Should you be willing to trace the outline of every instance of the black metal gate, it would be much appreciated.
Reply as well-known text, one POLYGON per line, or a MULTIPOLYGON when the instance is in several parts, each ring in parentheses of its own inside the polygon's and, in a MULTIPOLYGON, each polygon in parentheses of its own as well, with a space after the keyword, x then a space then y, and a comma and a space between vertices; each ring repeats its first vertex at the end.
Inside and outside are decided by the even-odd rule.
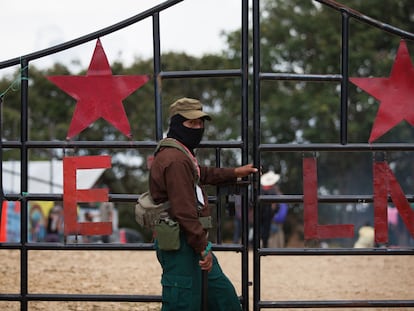
MULTIPOLYGON (((345 152, 356 151, 366 153, 370 153, 401 150, 412 150, 413 144, 350 144, 348 137, 348 97, 349 74, 348 70, 349 62, 349 28, 351 20, 355 20, 405 39, 413 39, 414 35, 387 24, 382 23, 360 13, 333 0, 316 0, 321 4, 327 6, 341 15, 341 60, 340 71, 336 74, 305 74, 275 73, 269 68, 262 68, 260 61, 261 57, 260 46, 260 1, 253 1, 253 24, 253 108, 254 132, 253 130, 254 163, 260 165, 262 153, 270 152, 274 154, 289 152, 314 155, 320 152, 345 152), (261 104, 260 93, 263 81, 287 81, 285 80, 307 82, 340 83, 340 101, 339 105, 340 123, 340 135, 336 144, 262 144, 260 136, 261 104)), ((261 259, 267 256, 320 256, 397 255, 414 255, 414 250, 398 250, 394 253, 387 249, 364 250, 356 249, 328 249, 320 248, 298 249, 278 249, 260 248, 260 223, 255 219, 259 219, 259 202, 280 202, 303 203, 303 195, 260 195, 257 191, 259 184, 256 185, 254 195, 256 205, 254 219, 254 243, 253 276, 254 292, 253 296, 254 310, 265 308, 273 309, 284 308, 340 308, 348 310, 354 308, 376 308, 399 307, 403 308, 414 307, 414 300, 357 300, 267 301, 262 299, 260 282, 262 275, 269 271, 261 271, 261 259)), ((374 196, 354 195, 324 196, 318 196, 318 202, 343 203, 372 202, 374 196)))
MULTIPOLYGON (((146 251, 154 249, 152 244, 129 244, 125 245, 91 244, 68 244, 56 246, 45 243, 28 243, 28 224, 27 205, 30 200, 61 201, 62 195, 28 193, 28 166, 30 149, 43 148, 57 149, 74 148, 131 148, 152 149, 162 137, 161 82, 168 79, 233 77, 240 80, 241 108, 240 141, 228 142, 217 141, 204 143, 201 147, 214 150, 217 166, 221 165, 221 152, 224 148, 241 150, 241 162, 245 164, 252 160, 258 168, 261 164, 261 155, 266 152, 296 152, 302 154, 306 152, 346 152, 353 151, 366 152, 396 150, 413 151, 413 145, 389 144, 385 145, 349 144, 347 134, 348 69, 349 37, 348 29, 350 20, 354 19, 393 34, 402 38, 414 39, 414 35, 381 23, 347 8, 332 0, 316 0, 321 4, 329 7, 342 15, 341 72, 335 75, 274 74, 270 69, 261 67, 260 58, 260 8, 259 1, 252 0, 252 12, 250 16, 248 0, 241 0, 242 8, 240 13, 241 27, 241 60, 239 68, 227 70, 184 71, 174 72, 161 70, 160 35, 160 13, 184 0, 169 0, 158 6, 102 30, 50 48, 6 61, 0 62, 0 69, 20 65, 21 69, 21 138, 17 141, 1 141, 1 148, 19 149, 21 161, 21 194, 4 194, 1 187, 1 200, 21 201, 21 232, 20 243, 0 243, 0 249, 12 249, 20 251, 20 292, 15 294, 0 293, 0 300, 20 302, 20 310, 28 310, 29 301, 88 301, 111 302, 161 302, 161 296, 133 295, 49 294, 44 293, 36 294, 28 292, 28 254, 34 250, 52 250, 56 251, 75 250, 146 251), (81 142, 73 141, 30 141, 28 134, 29 71, 28 66, 31 61, 57 53, 99 38, 139 22, 147 18, 152 18, 154 61, 154 99, 156 130, 156 141, 134 141, 130 142, 110 141, 81 142), (262 144, 260 138, 260 94, 262 81, 283 80, 330 82, 339 82, 341 87, 340 108, 340 136, 337 144, 262 144), (249 49, 253 46, 253 74, 249 75, 249 49), (248 120, 253 120, 253 142, 249 142, 248 120), (252 15, 253 35, 253 42, 249 42, 249 19, 252 15), (249 103, 249 78, 253 83, 253 102, 249 103), (249 115, 249 104, 253 106, 253 114, 249 115), (251 145, 252 154, 248 154, 251 145)), ((249 190, 245 187, 217 188, 217 197, 210 200, 217 206, 218 223, 216 251, 240 252, 242 291, 240 298, 245 311, 252 305, 254 310, 265 308, 362 308, 385 307, 414 307, 414 300, 402 301, 383 300, 343 301, 262 301, 261 296, 261 257, 268 256, 379 255, 414 255, 414 250, 395 250, 391 252, 387 249, 364 250, 334 249, 276 249, 260 248, 260 223, 259 206, 261 202, 280 202, 303 203, 303 195, 264 196, 259 194, 259 181, 254 176, 251 199, 255 207, 254 211, 253 268, 253 303, 249 297, 249 254, 248 220, 249 190), (242 229, 241 244, 222 244, 220 217, 223 203, 216 198, 238 191, 242 199, 242 229)), ((360 196, 326 196, 317 198, 322 202, 347 202, 372 201, 372 197, 360 196)), ((133 194, 125 195, 109 194, 110 202, 135 202, 139 196, 133 194)))

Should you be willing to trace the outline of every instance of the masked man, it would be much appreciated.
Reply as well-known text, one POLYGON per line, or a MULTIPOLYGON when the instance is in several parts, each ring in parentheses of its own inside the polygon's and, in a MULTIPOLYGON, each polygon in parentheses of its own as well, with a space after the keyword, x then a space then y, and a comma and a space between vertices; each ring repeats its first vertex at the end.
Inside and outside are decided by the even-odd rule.
POLYGON ((170 121, 167 137, 180 145, 184 151, 176 148, 168 147, 159 148, 152 163, 150 173, 150 191, 155 203, 169 202, 168 217, 179 224, 180 232, 180 245, 178 250, 164 250, 159 247, 156 240, 157 256, 163 270, 161 283, 163 287, 162 298, 162 311, 169 311, 200 310, 202 290, 201 280, 202 270, 208 271, 208 309, 214 311, 228 311, 241 310, 241 306, 234 287, 222 271, 216 258, 211 249, 211 244, 208 240, 208 229, 205 221, 210 215, 207 198, 201 186, 209 184, 214 185, 225 182, 234 182, 239 178, 258 172, 251 164, 235 168, 220 168, 199 166, 193 150, 200 144, 204 130, 204 122, 212 118, 202 110, 202 105, 199 100, 188 98, 182 98, 173 103, 170 107, 170 121))

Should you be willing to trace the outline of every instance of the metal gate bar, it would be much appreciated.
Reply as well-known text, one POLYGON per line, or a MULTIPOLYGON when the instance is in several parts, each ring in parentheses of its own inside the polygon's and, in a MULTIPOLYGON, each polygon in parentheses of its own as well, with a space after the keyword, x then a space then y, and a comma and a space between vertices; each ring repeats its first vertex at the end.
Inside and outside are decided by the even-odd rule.
MULTIPOLYGON (((40 51, 0 63, 0 69, 20 64, 22 77, 21 86, 21 140, 1 142, 1 147, 19 149, 21 153, 21 192, 27 193, 28 183, 28 150, 38 148, 129 148, 152 149, 156 146, 156 141, 162 138, 161 90, 159 82, 165 79, 234 77, 241 79, 241 142, 206 142, 200 147, 215 149, 218 167, 220 163, 220 149, 225 148, 241 149, 243 165, 248 162, 248 87, 249 75, 248 34, 249 0, 242 0, 241 25, 241 48, 242 54, 240 68, 227 70, 175 71, 161 72, 160 34, 160 12, 184 0, 169 0, 153 8, 112 26, 68 42, 40 51), (156 140, 151 142, 145 141, 122 142, 118 141, 91 141, 87 142, 75 141, 62 142, 50 141, 28 141, 28 83, 29 73, 28 66, 30 61, 51 55, 96 39, 127 27, 151 16, 153 23, 154 77, 156 140)), ((400 37, 414 40, 414 34, 399 29, 372 19, 358 12, 331 0, 316 0, 342 14, 342 50, 341 73, 334 75, 312 74, 314 75, 282 74, 261 71, 260 62, 260 11, 259 0, 252 0, 253 34, 253 163, 260 167, 260 153, 265 152, 281 152, 338 151, 342 152, 359 151, 367 152, 382 151, 414 151, 414 144, 348 144, 347 130, 348 68, 348 30, 350 19, 352 18, 400 37), (266 80, 289 80, 319 82, 341 82, 340 112, 341 118, 341 130, 338 144, 310 144, 306 145, 276 144, 260 144, 260 94, 261 82, 266 80)), ((51 194, 8 194, 1 198, 13 201, 19 200, 22 204, 21 225, 21 243, 0 243, 0 249, 12 249, 20 251, 21 277, 20 294, 0 294, 0 301, 20 301, 21 310, 27 310, 29 301, 103 301, 136 302, 161 302, 161 297, 157 295, 92 295, 32 294, 28 293, 28 252, 32 250, 51 250, 62 251, 66 250, 97 251, 101 250, 122 251, 130 250, 139 251, 153 250, 152 243, 124 245, 83 245, 79 244, 63 245, 51 245, 47 243, 27 243, 27 203, 32 200, 57 201, 62 200, 62 195, 51 194)), ((366 255, 414 255, 414 249, 379 249, 371 250, 347 249, 260 249, 258 208, 255 208, 254 226, 253 301, 255 310, 263 308, 332 308, 414 307, 414 300, 372 300, 282 301, 260 301, 260 257, 265 256, 300 256, 349 255, 353 256, 366 255)), ((248 223, 247 218, 248 198, 244 189, 242 221, 243 225, 241 245, 215 245, 214 250, 240 252, 242 264, 242 301, 244 311, 249 309, 248 250, 248 223)), ((266 196, 258 195, 259 181, 255 175, 253 179, 252 197, 253 203, 256 207, 262 202, 292 202, 303 203, 303 195, 266 196)), ((319 196, 318 202, 373 202, 372 196, 359 195, 343 195, 339 196, 319 196)), ((109 194, 109 200, 116 202, 136 202, 138 195, 131 194, 109 194)), ((414 197, 406 197, 410 202, 414 202, 414 197)), ((214 203, 216 198, 210 198, 214 203)))
MULTIPOLYGON (((297 74, 262 72, 260 61, 260 9, 259 0, 253 2, 253 101, 254 113, 253 117, 254 127, 253 139, 254 149, 254 163, 260 168, 260 156, 262 152, 284 152, 291 151, 295 152, 338 151, 342 152, 357 151, 371 152, 380 151, 400 150, 414 151, 414 144, 348 144, 347 128, 348 120, 348 113, 347 109, 348 93, 349 27, 350 18, 355 18, 362 22, 407 39, 414 39, 414 34, 406 32, 375 20, 332 0, 316 0, 320 3, 338 11, 342 16, 341 73, 336 75, 312 74, 297 74), (319 82, 340 82, 341 86, 340 109, 340 135, 338 144, 261 144, 260 137, 260 98, 261 82, 265 80, 285 80, 319 82)), ((282 256, 286 255, 305 256, 338 255, 414 255, 414 249, 376 249, 372 250, 344 249, 260 249, 260 210, 259 206, 261 202, 290 202, 303 203, 303 195, 260 195, 257 190, 261 188, 258 180, 252 196, 256 197, 254 215, 254 257, 253 261, 254 273, 253 309, 258 310, 265 308, 361 308, 386 307, 414 307, 414 300, 363 300, 311 301, 261 301, 261 264, 260 257, 265 256, 282 256)), ((318 196, 318 202, 342 203, 373 202, 373 196, 359 195, 347 195, 331 196, 318 196)), ((408 201, 413 202, 413 197, 407 197, 408 201)))
MULTIPOLYGON (((241 0, 242 4, 241 20, 242 30, 242 55, 239 69, 220 70, 184 71, 173 71, 165 72, 161 71, 160 34, 160 21, 159 12, 175 5, 184 0, 169 0, 153 8, 107 28, 59 45, 0 63, 0 69, 20 64, 22 77, 21 90, 21 136, 19 141, 10 141, 2 142, 2 147, 19 149, 21 156, 21 193, 25 194, 11 194, 3 195, 2 199, 21 202, 21 243, 0 243, 1 249, 15 249, 20 251, 20 294, 0 294, 0 301, 19 301, 21 310, 28 310, 28 301, 99 301, 132 302, 161 302, 161 295, 117 295, 63 294, 29 294, 28 289, 28 252, 34 250, 50 250, 63 251, 67 250, 94 251, 106 250, 115 251, 153 251, 153 243, 141 243, 126 245, 76 244, 59 245, 46 243, 28 243, 27 236, 28 217, 27 212, 28 202, 32 200, 53 201, 61 201, 64 197, 59 194, 44 194, 28 193, 28 150, 39 148, 125 148, 154 149, 157 143, 162 137, 161 80, 166 79, 203 78, 233 77, 241 79, 241 134, 242 140, 237 142, 203 142, 200 148, 216 149, 216 163, 220 167, 220 153, 223 148, 241 149, 242 162, 246 164, 248 156, 247 126, 248 116, 248 15, 248 0, 241 0), (127 27, 151 16, 153 22, 154 78, 155 132, 156 136, 155 141, 28 141, 28 83, 29 73, 28 66, 30 61, 51 55, 96 39, 127 27)), ((244 219, 245 229, 242 236, 242 245, 215 245, 213 250, 239 252, 241 256, 242 295, 240 299, 244 310, 248 310, 248 277, 247 208, 247 191, 243 189, 244 219)), ((138 195, 132 194, 109 194, 109 200, 115 202, 136 202, 138 195)), ((221 209, 220 202, 216 202, 216 198, 208 198, 221 209)))

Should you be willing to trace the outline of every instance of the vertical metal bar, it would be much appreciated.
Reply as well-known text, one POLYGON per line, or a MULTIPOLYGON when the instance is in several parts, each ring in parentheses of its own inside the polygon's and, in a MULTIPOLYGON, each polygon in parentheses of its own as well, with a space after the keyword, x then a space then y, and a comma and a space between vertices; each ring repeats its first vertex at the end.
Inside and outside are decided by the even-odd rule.
POLYGON ((20 285, 21 297, 21 310, 24 311, 28 309, 28 303, 27 299, 28 289, 28 251, 26 246, 28 239, 28 207, 25 195, 28 191, 28 149, 26 144, 28 140, 28 61, 22 58, 21 63, 21 148, 20 152, 21 158, 20 184, 21 188, 21 220, 20 225, 21 233, 20 237, 21 243, 20 261, 21 277, 20 285))
POLYGON ((201 307, 201 311, 209 311, 208 308, 208 271, 206 270, 202 270, 202 286, 201 307))
MULTIPOLYGON (((249 148, 248 131, 249 127, 248 124, 249 120, 248 107, 248 95, 249 65, 248 61, 249 55, 249 22, 249 0, 242 0, 241 25, 241 59, 242 79, 241 83, 242 101, 241 133, 243 142, 242 155, 242 164, 248 164, 248 146, 249 148)), ((243 250, 241 256, 241 269, 242 295, 243 299, 242 304, 243 310, 248 310, 249 304, 249 272, 249 260, 248 252, 249 248, 248 233, 249 229, 248 214, 249 203, 248 190, 244 186, 242 189, 242 212, 241 210, 242 219, 241 242, 243 246, 243 250)))
POLYGON ((242 0, 242 18, 241 25, 242 23, 241 36, 241 68, 242 72, 241 91, 242 103, 241 112, 242 112, 241 119, 241 131, 243 143, 242 154, 242 164, 247 164, 248 158, 248 124, 249 120, 248 115, 248 83, 249 75, 248 52, 249 48, 248 41, 248 0, 242 0))
POLYGON ((160 41, 160 25, 159 12, 153 13, 153 46, 154 54, 153 58, 154 70, 154 82, 155 110, 156 138, 156 142, 162 139, 163 132, 162 119, 161 91, 161 79, 160 75, 161 69, 160 41))
POLYGON ((3 143, 2 145, 3 139, 3 130, 2 132, 3 126, 3 96, 0 96, 0 225, 1 227, 2 219, 2 211, 4 198, 3 181, 3 143))
MULTIPOLYGON (((260 69, 260 1, 258 0, 253 2, 253 79, 253 149, 254 163, 256 167, 260 168, 260 156, 259 152, 260 136, 260 69)), ((253 223, 253 250, 254 254, 253 259, 253 309, 258 311, 259 307, 258 303, 260 299, 260 258, 258 253, 258 249, 260 246, 259 232, 260 232, 259 222, 260 218, 259 209, 259 205, 257 201, 258 193, 258 182, 254 180, 252 192, 253 197, 252 202, 254 210, 253 223)))
POLYGON ((348 143, 348 131, 347 127, 348 117, 348 90, 349 68, 348 64, 349 60, 349 15, 344 10, 342 13, 342 48, 341 71, 342 75, 341 84, 341 98, 340 121, 340 136, 341 144, 344 145, 348 143))
MULTIPOLYGON (((220 191, 220 187, 216 187, 218 188, 217 195, 218 200, 216 205, 217 207, 216 218, 217 216, 217 225, 216 236, 217 244, 222 244, 222 218, 221 220, 222 210, 223 210, 221 196, 222 198, 222 191, 220 191)), ((221 165, 221 159, 220 148, 215 148, 216 167, 220 167, 221 165)))

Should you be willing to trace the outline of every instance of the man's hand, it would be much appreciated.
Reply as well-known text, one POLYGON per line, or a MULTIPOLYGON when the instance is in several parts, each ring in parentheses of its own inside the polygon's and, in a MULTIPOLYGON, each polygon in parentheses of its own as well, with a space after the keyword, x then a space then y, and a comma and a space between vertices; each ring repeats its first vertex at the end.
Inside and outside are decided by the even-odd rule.
POLYGON ((201 254, 201 259, 199 262, 199 264, 202 270, 206 270, 209 272, 211 271, 213 264, 213 257, 211 253, 211 251, 204 257, 203 258, 204 252, 204 250, 201 254))
POLYGON ((239 178, 247 176, 254 173, 258 172, 258 169, 253 167, 253 164, 246 164, 248 165, 241 166, 234 169, 236 177, 239 178))

